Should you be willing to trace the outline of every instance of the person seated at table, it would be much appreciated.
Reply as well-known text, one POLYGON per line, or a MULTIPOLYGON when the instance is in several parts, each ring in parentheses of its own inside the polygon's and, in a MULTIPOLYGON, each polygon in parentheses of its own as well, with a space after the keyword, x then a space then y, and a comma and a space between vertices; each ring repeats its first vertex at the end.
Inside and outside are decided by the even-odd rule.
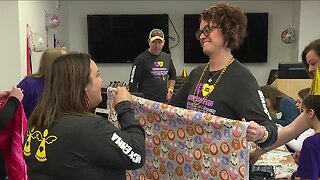
POLYGON ((300 154, 298 167, 295 176, 297 177, 294 179, 319 179, 320 177, 320 121, 320 95, 309 95, 304 99, 302 104, 303 110, 302 114, 305 118, 305 120, 312 124, 312 128, 314 129, 315 133, 314 135, 309 137, 304 140, 300 154))
POLYGON ((305 89, 301 89, 298 93, 298 95, 296 101, 296 106, 301 114, 302 112, 302 102, 305 97, 309 95, 310 89, 311 88, 303 88, 305 89))
MULTIPOLYGON (((254 164, 260 157, 261 155, 278 147, 286 143, 295 138, 308 129, 312 127, 312 123, 306 119, 306 117, 301 113, 293 122, 279 131, 277 139, 275 143, 268 147, 264 148, 256 148, 250 152, 250 164, 254 164)), ((319 87, 320 83, 320 74, 319 70, 320 66, 320 39, 316 39, 309 43, 304 49, 301 55, 302 61, 305 66, 306 70, 309 72, 310 76, 313 76, 313 86, 319 87)), ((320 89, 318 89, 318 96, 320 93, 320 89)))
POLYGON ((270 85, 266 85, 261 87, 261 91, 262 91, 265 98, 266 103, 273 121, 278 124, 279 124, 284 127, 291 123, 299 114, 298 110, 295 105, 295 101, 290 97, 285 94, 276 88, 270 85))
MULTIPOLYGON (((288 146, 295 152, 294 157, 296 158, 294 158, 297 164, 298 160, 299 153, 301 150, 303 142, 306 138, 314 134, 314 130, 311 128, 310 128, 304 132, 295 139, 292 140, 286 144, 288 146)), ((296 106, 301 114, 302 112, 302 102, 305 97, 309 95, 310 89, 311 88, 307 88, 303 89, 298 92, 298 96, 296 100, 296 106)), ((281 128, 278 127, 278 130, 282 129, 281 128)))

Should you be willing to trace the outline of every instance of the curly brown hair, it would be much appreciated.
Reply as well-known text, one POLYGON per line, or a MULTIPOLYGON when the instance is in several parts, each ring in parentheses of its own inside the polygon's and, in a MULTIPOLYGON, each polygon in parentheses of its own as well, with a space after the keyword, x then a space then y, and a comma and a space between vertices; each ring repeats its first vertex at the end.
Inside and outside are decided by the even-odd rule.
POLYGON ((227 42, 227 47, 233 50, 233 49, 237 49, 242 44, 243 40, 246 36, 247 18, 246 16, 241 9, 237 6, 224 3, 219 3, 216 5, 204 10, 201 14, 200 21, 206 21, 210 23, 211 22, 216 25, 220 28, 224 37, 225 42, 227 42))

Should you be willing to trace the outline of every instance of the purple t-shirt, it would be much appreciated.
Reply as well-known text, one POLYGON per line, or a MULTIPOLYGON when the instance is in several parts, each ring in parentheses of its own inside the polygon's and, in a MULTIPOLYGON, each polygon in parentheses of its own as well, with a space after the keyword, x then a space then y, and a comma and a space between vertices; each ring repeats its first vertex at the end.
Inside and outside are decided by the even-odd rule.
POLYGON ((296 176, 304 179, 310 179, 312 180, 320 178, 320 134, 316 133, 318 134, 316 134, 305 139, 303 143, 302 149, 300 153, 299 161, 299 165, 296 174, 296 176))
POLYGON ((18 84, 18 87, 22 89, 24 94, 24 97, 22 101, 25 113, 27 118, 29 118, 34 109, 37 104, 38 103, 43 91, 44 85, 44 79, 35 77, 27 76, 18 84))

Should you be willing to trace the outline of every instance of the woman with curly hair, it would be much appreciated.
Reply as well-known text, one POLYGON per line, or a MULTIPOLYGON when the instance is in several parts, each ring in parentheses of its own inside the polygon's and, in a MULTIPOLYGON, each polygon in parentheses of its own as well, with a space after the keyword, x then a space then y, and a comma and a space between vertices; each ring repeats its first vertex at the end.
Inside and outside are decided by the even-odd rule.
POLYGON ((250 121, 247 133, 247 139, 255 142, 261 147, 269 146, 276 141, 277 133, 276 124, 272 122, 264 100, 263 94, 259 89, 259 85, 251 72, 232 56, 232 50, 237 49, 241 44, 246 35, 247 19, 245 15, 239 7, 222 3, 217 4, 217 5, 204 10, 201 15, 199 29, 196 33, 196 38, 199 40, 204 52, 209 58, 208 63, 197 67, 193 69, 189 76, 179 90, 170 103, 171 105, 194 110, 228 118, 238 120, 243 119, 250 121))

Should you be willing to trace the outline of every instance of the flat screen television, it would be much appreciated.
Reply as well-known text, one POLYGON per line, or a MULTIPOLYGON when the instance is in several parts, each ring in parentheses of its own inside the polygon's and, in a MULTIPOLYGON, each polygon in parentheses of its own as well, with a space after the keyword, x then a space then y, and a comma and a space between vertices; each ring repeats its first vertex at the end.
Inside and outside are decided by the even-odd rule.
POLYGON ((155 28, 161 29, 164 33, 166 42, 163 48, 163 51, 169 53, 168 36, 168 14, 128 14, 124 15, 87 15, 88 44, 89 53, 97 63, 132 63, 136 56, 149 48, 148 41, 148 37, 151 30, 155 28))
MULTIPOLYGON (((245 13, 248 21, 247 26, 247 37, 245 38, 243 43, 238 50, 234 50, 232 53, 236 59, 243 63, 258 63, 267 62, 268 38, 268 13, 245 13)), ((200 21, 199 23, 200 14, 185 14, 184 17, 184 63, 207 63, 209 59, 208 56, 203 53, 202 48, 199 42, 195 37, 195 33, 199 28, 200 21)))
POLYGON ((278 64, 278 74, 277 78, 280 79, 308 79, 310 78, 308 72, 307 72, 303 63, 298 63, 286 62, 288 63, 283 62, 278 64))

